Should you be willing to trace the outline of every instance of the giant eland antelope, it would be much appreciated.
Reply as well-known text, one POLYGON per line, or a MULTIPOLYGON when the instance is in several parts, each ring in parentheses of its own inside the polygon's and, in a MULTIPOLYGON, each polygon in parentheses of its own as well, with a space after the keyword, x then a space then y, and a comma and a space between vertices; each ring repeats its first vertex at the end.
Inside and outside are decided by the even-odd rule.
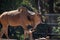
POLYGON ((28 28, 28 25, 31 25, 33 30, 34 29, 35 29, 38 24, 42 23, 41 16, 38 12, 34 12, 30 11, 25 7, 21 7, 15 10, 4 12, 0 15, 0 22, 3 26, 1 31, 0 34, 0 38, 2 38, 2 36, 4 33, 6 37, 9 38, 8 35, 8 26, 10 25, 14 27, 21 26, 22 26, 22 27, 24 30, 24 40, 25 40, 27 34, 30 32, 30 36, 31 34, 32 36, 31 32, 34 30, 30 31, 32 30, 28 30, 27 26, 28 28), (32 15, 31 16, 31 14, 32 14, 32 15))

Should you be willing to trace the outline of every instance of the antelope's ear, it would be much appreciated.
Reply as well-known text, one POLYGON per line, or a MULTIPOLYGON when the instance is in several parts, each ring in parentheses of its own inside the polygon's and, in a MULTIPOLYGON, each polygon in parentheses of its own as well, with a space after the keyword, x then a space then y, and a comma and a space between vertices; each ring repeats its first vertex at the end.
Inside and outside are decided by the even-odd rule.
POLYGON ((16 10, 20 11, 21 9, 21 7, 20 7, 16 10))
POLYGON ((46 39, 49 39, 50 37, 51 36, 47 36, 46 39))
POLYGON ((27 8, 22 6, 18 8, 18 11, 23 11, 21 10, 26 11, 27 11, 27 8))

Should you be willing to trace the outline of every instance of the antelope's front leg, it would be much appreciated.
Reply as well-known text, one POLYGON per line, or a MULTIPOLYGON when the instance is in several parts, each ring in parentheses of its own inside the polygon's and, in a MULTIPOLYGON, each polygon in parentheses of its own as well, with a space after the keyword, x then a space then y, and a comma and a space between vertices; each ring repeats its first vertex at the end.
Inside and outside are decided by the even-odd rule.
POLYGON ((33 40, 32 32, 33 31, 29 30, 29 36, 30 38, 28 39, 33 40))
POLYGON ((27 35, 27 31, 25 29, 24 31, 24 40, 26 40, 27 35))

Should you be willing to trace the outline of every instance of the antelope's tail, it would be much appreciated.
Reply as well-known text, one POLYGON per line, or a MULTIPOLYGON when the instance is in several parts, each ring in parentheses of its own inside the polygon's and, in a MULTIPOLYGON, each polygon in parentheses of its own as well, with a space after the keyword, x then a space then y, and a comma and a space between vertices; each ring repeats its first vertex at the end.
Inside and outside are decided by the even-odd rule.
POLYGON ((1 22, 1 15, 0 17, 0 24, 1 22))
POLYGON ((1 22, 1 15, 0 17, 0 24, 1 22))

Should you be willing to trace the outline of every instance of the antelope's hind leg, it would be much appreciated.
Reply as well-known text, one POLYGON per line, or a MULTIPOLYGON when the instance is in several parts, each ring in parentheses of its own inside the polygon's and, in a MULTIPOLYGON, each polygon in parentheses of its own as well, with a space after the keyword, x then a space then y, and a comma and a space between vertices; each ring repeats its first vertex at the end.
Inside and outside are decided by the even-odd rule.
POLYGON ((2 40, 2 39, 3 34, 1 30, 0 32, 0 40, 2 40))
POLYGON ((7 25, 3 25, 1 32, 1 39, 4 33, 7 38, 8 39, 9 39, 8 34, 8 26, 7 25))

